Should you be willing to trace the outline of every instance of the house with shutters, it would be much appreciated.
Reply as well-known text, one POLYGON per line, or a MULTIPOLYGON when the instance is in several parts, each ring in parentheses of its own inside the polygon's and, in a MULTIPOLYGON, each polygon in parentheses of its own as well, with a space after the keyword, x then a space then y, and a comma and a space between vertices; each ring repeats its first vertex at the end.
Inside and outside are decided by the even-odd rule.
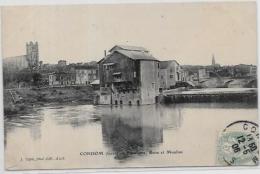
POLYGON ((160 85, 160 89, 169 89, 175 86, 177 82, 184 81, 185 81, 185 72, 181 67, 179 63, 175 60, 169 60, 167 61, 161 61, 160 64, 159 76, 160 85))

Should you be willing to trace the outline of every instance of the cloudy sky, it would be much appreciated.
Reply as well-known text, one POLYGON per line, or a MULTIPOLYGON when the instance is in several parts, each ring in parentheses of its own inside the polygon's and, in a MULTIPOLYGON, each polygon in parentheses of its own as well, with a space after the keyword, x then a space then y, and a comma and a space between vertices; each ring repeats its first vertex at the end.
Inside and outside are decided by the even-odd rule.
POLYGON ((116 44, 124 44, 129 45, 142 46, 150 50, 152 54, 160 60, 176 59, 181 64, 199 64, 206 65, 211 63, 212 54, 214 54, 217 63, 224 64, 237 64, 241 63, 250 64, 256 64, 257 60, 256 33, 256 6, 254 2, 240 3, 231 2, 227 3, 182 3, 148 4, 81 5, 51 6, 32 6, 6 7, 2 8, 2 37, 3 57, 15 56, 25 54, 25 43, 29 41, 39 41, 40 59, 47 63, 55 63, 61 59, 65 59, 69 62, 84 62, 101 59, 104 54, 104 50, 108 50, 116 44))

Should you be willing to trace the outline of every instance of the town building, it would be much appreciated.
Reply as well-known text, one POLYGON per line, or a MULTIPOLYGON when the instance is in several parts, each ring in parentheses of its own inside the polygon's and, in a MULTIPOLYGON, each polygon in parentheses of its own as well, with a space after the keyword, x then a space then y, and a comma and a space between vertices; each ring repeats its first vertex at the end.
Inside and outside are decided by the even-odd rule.
POLYGON ((180 81, 185 82, 187 81, 189 72, 184 69, 180 66, 179 68, 180 74, 180 81))
POLYGON ((42 65, 40 69, 41 72, 55 72, 53 71, 57 70, 57 65, 56 64, 52 64, 46 63, 47 64, 42 64, 42 65))
POLYGON ((58 66, 59 66, 63 67, 67 65, 67 61, 65 60, 59 60, 58 62, 58 66))
POLYGON ((100 80, 98 79, 96 80, 95 80, 89 84, 93 87, 94 90, 99 90, 100 88, 100 80))
POLYGON ((97 66, 87 66, 81 65, 83 66, 75 66, 74 69, 75 67, 76 80, 76 84, 81 85, 87 85, 93 82, 93 81, 98 79, 98 70, 97 66))
POLYGON ((54 73, 49 73, 49 77, 48 75, 49 79, 48 77, 49 86, 53 86, 58 85, 60 84, 58 80, 57 79, 56 73, 52 72, 54 73))
POLYGON ((256 68, 253 68, 253 66, 244 64, 238 64, 240 65, 236 65, 233 67, 234 71, 234 77, 246 77, 251 76, 251 72, 252 73, 258 74, 256 72, 256 68))
POLYGON ((251 65, 249 71, 249 76, 251 76, 256 77, 257 75, 257 66, 251 65))
POLYGON ((181 68, 182 72, 182 81, 186 81, 185 82, 189 81, 189 74, 191 73, 183 68, 181 68))
POLYGON ((22 56, 17 56, 5 58, 3 60, 3 68, 7 71, 9 72, 18 71, 29 67, 26 55, 20 55, 22 56))
POLYGON ((37 42, 33 43, 34 42, 28 42, 30 43, 26 43, 26 54, 24 55, 17 56, 4 58, 3 61, 3 66, 8 72, 19 71, 26 68, 29 68, 33 70, 38 69, 39 65, 39 55, 38 44, 37 42))
POLYGON ((209 79, 209 73, 204 67, 203 69, 199 69, 198 72, 198 77, 199 81, 207 79, 209 79))
POLYGON ((98 62, 99 68, 100 84, 100 88, 99 103, 102 104, 115 104, 113 105, 122 104, 136 105, 147 104, 151 104, 156 103, 156 97, 159 93, 159 82, 158 78, 159 74, 159 61, 150 54, 149 51, 142 47, 128 46, 116 45, 110 50, 110 54, 106 56, 98 62))
POLYGON ((186 78, 184 77, 186 76, 185 71, 184 71, 176 60, 171 60, 167 61, 161 61, 160 64, 159 78, 160 84, 160 89, 168 89, 173 88, 176 84, 177 82, 181 81, 185 81, 186 78))
POLYGON ((67 62, 64 60, 60 60, 59 59, 58 64, 52 65, 44 64, 42 67, 41 72, 45 72, 43 73, 49 72, 49 84, 50 86, 57 85, 88 85, 95 80, 98 80, 98 68, 97 64, 92 63, 94 64, 89 65, 88 63, 82 64, 84 63, 75 63, 67 65, 67 62))
POLYGON ((66 86, 75 85, 76 78, 75 77, 75 73, 73 72, 68 71, 66 72, 62 71, 64 72, 54 72, 49 74, 49 86, 66 86))

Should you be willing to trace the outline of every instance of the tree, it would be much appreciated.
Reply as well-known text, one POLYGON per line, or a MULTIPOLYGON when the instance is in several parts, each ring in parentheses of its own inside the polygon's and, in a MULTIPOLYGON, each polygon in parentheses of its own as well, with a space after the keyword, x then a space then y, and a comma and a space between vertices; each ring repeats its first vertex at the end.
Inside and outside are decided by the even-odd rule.
POLYGON ((22 70, 18 72, 17 72, 16 76, 18 84, 19 82, 23 82, 30 83, 32 80, 32 73, 28 70, 30 69, 24 69, 22 70))
POLYGON ((38 86, 39 86, 42 79, 42 75, 40 73, 36 72, 34 72, 32 76, 33 81, 33 85, 38 86))

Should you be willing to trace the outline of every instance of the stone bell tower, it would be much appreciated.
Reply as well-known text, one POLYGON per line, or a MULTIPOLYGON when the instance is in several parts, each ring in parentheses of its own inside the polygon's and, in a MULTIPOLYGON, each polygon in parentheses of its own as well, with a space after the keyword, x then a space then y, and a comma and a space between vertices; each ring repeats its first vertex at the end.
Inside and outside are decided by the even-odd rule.
POLYGON ((29 43, 26 43, 26 53, 28 64, 30 69, 35 70, 39 68, 39 55, 38 46, 38 42, 33 43, 31 40, 29 43))

